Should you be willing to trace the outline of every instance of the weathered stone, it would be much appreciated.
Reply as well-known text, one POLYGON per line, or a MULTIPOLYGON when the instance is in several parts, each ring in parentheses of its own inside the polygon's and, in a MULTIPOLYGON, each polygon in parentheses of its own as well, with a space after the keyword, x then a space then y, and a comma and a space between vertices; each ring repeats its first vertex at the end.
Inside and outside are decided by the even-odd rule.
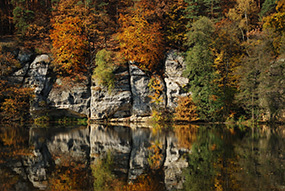
POLYGON ((94 79, 93 82, 93 86, 91 86, 91 107, 90 105, 91 113, 91 119, 114 118, 121 118, 130 116, 131 102, 132 97, 131 95, 128 68, 121 68, 118 73, 115 73, 116 80, 114 89, 110 91, 105 87, 98 85, 94 79))
POLYGON ((188 78, 183 77, 183 71, 185 70, 186 66, 183 60, 183 57, 179 55, 178 51, 172 50, 168 52, 167 57, 165 63, 165 76, 164 80, 166 85, 167 105, 168 108, 174 110, 177 106, 177 99, 181 96, 186 96, 187 94, 183 88, 184 87, 188 84, 189 80, 188 78))
MULTIPOLYGON (((47 55, 41 55, 36 57, 34 61, 30 64, 28 71, 26 72, 26 76, 24 80, 24 86, 34 88, 35 96, 36 96, 33 105, 33 109, 37 109, 39 106, 39 102, 46 99, 46 95, 43 94, 43 92, 47 87, 47 79, 48 68, 51 60, 49 56, 47 55)), ((21 75, 25 73, 24 71, 20 71, 19 74, 21 75)))
POLYGON ((62 83, 60 79, 57 79, 55 84, 53 84, 53 86, 49 93, 47 100, 47 104, 52 107, 59 109, 67 109, 78 113, 87 116, 89 116, 90 111, 89 109, 91 96, 90 91, 89 85, 87 81, 78 83, 80 82, 64 85, 65 84, 59 85, 57 85, 62 83))
POLYGON ((129 128, 122 127, 122 126, 118 127, 114 126, 109 128, 106 128, 102 125, 91 124, 90 129, 91 127, 90 134, 90 156, 92 161, 99 159, 98 156, 104 157, 109 151, 112 155, 115 167, 114 171, 118 174, 120 174, 127 177, 127 174, 129 166, 129 161, 132 143, 131 136, 131 132, 129 128))
POLYGON ((170 135, 167 137, 166 156, 164 165, 165 179, 165 183, 167 190, 175 190, 182 189, 183 187, 183 181, 182 170, 188 166, 188 164, 185 156, 184 158, 183 155, 189 152, 188 150, 181 148, 178 147, 177 142, 178 142, 174 135, 170 135))
POLYGON ((60 157, 62 161, 66 160, 69 156, 70 157, 74 160, 79 161, 84 161, 84 163, 87 158, 89 158, 90 151, 89 147, 90 147, 90 137, 89 129, 87 128, 79 128, 67 133, 64 132, 56 134, 57 135, 52 136, 47 144, 48 149, 52 154, 60 157))
POLYGON ((150 94, 149 88, 148 86, 150 79, 145 73, 136 66, 135 65, 131 65, 129 66, 130 70, 130 82, 132 94, 133 101, 132 110, 132 115, 139 116, 146 116, 151 114, 151 109, 150 102, 151 100, 149 96, 150 94))

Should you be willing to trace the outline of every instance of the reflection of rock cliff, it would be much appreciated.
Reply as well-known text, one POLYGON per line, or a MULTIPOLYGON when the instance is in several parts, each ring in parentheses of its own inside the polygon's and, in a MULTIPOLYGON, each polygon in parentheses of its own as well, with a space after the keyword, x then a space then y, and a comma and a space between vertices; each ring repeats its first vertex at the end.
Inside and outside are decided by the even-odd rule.
MULTIPOLYGON (((168 189, 181 187, 182 173, 181 175, 182 168, 186 167, 186 161, 182 159, 183 149, 178 148, 176 139, 173 134, 153 134, 151 130, 147 128, 132 129, 128 127, 116 126, 109 127, 94 124, 87 128, 79 128, 61 132, 53 133, 46 138, 44 143, 40 143, 40 147, 47 147, 46 151, 56 158, 56 164, 62 163, 65 160, 73 160, 91 164, 93 161, 103 156, 108 152, 110 152, 114 158, 115 167, 114 172, 119 176, 129 181, 133 180, 150 168, 150 161, 149 159, 152 155, 150 147, 155 144, 160 146, 160 155, 158 163, 160 168, 164 169, 165 175, 165 182, 168 189)), ((40 139, 41 133, 34 129, 31 134, 34 138, 30 140, 36 140, 40 139)))
MULTIPOLYGON (((32 56, 27 54, 23 57, 27 58, 22 63, 23 67, 14 73, 10 78, 15 83, 20 83, 25 86, 35 88, 36 97, 32 106, 32 110, 39 110, 49 108, 53 108, 68 111, 68 114, 76 114, 89 117, 92 119, 132 117, 135 121, 136 117, 149 116, 151 113, 151 101, 149 97, 150 93, 148 85, 150 81, 151 77, 133 64, 119 68, 114 72, 116 77, 115 88, 110 92, 104 87, 98 85, 95 80, 88 79, 82 82, 75 82, 69 83, 65 82, 60 79, 56 79, 52 73, 50 67, 51 58, 46 54, 36 56, 34 61, 32 56)), ((165 78, 159 80, 163 86, 163 105, 173 110, 176 106, 176 100, 178 96, 185 95, 182 87, 188 83, 187 78, 182 77, 183 70, 185 69, 185 65, 181 56, 175 51, 170 51, 167 55, 165 63, 165 78)), ((63 115, 67 115, 67 112, 63 112, 63 115)), ((21 61, 21 57, 17 58, 21 61)))

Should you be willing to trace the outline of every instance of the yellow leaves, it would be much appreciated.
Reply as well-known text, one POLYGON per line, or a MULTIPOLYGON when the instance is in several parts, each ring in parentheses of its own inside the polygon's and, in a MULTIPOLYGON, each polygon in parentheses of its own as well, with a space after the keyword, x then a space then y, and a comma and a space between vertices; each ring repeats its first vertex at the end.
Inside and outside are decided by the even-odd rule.
POLYGON ((151 14, 148 9, 144 8, 146 2, 141 1, 136 4, 137 6, 135 10, 130 11, 130 13, 125 15, 120 14, 119 24, 120 22, 120 31, 117 35, 117 39, 119 40, 120 44, 120 48, 123 56, 128 60, 135 61, 141 64, 140 66, 144 69, 152 70, 155 65, 159 62, 163 55, 162 40, 162 35, 159 30, 160 28, 159 24, 154 22, 149 22, 147 17, 151 14))
POLYGON ((279 33, 285 32, 285 2, 284 0, 282 1, 278 1, 276 8, 276 10, 277 12, 272 14, 268 16, 263 19, 264 23, 263 27, 266 28, 272 28, 277 32, 281 32, 279 33))
POLYGON ((180 97, 177 102, 178 104, 178 105, 175 109, 175 119, 177 120, 194 121, 199 119, 198 116, 197 112, 196 114, 197 108, 197 107, 194 103, 191 96, 186 96, 184 97, 180 97))
POLYGON ((161 149, 162 145, 157 142, 156 143, 152 143, 152 144, 149 148, 148 146, 149 154, 148 161, 151 169, 157 169, 159 168, 162 161, 161 162, 162 158, 162 154, 161 149))
POLYGON ((4 84, 0 84, 0 96, 4 101, 0 103, 0 106, 2 114, 2 119, 11 120, 23 119, 24 115, 28 113, 30 106, 30 100, 34 97, 33 90, 32 88, 27 88, 9 87, 5 87, 4 84))

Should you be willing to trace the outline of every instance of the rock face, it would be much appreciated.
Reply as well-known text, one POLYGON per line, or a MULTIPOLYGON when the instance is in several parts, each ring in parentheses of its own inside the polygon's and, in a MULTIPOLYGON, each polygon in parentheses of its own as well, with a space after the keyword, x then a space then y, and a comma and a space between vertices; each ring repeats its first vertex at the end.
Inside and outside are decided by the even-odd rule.
POLYGON ((182 170, 188 166, 188 161, 187 163, 186 157, 181 157, 185 154, 191 152, 187 150, 182 148, 179 148, 177 142, 178 142, 175 136, 168 136, 167 138, 166 153, 166 157, 164 165, 165 173, 165 183, 168 190, 173 190, 182 189, 183 187, 182 170))
POLYGON ((189 81, 188 78, 183 77, 183 71, 184 71, 186 67, 183 57, 179 55, 179 52, 172 50, 168 52, 167 57, 165 63, 165 78, 164 78, 166 86, 166 90, 167 104, 168 109, 174 109, 177 105, 177 98, 181 96, 186 96, 187 94, 183 89, 183 87, 187 85, 189 81))
POLYGON ((48 95, 47 100, 47 104, 53 108, 70 110, 82 115, 89 116, 90 112, 90 102, 91 98, 90 87, 88 80, 78 83, 74 83, 74 82, 66 84, 65 84, 59 79, 57 79, 55 83, 52 86, 51 90, 48 95))
POLYGON ((132 63, 127 66, 118 68, 114 73, 116 77, 115 86, 114 90, 108 91, 106 87, 99 86, 96 80, 91 80, 87 78, 85 81, 77 82, 70 82, 66 83, 60 79, 51 77, 50 68, 51 57, 45 54, 37 56, 30 65, 29 60, 33 57, 32 54, 18 54, 17 58, 21 63, 23 67, 14 73, 11 78, 14 82, 21 83, 26 87, 33 87, 36 96, 31 109, 36 111, 42 109, 51 108, 60 110, 64 110, 83 116, 90 117, 91 119, 116 118, 129 118, 136 121, 151 115, 154 106, 150 97, 154 92, 148 87, 152 78, 156 78, 162 86, 161 96, 162 100, 160 107, 166 107, 172 111, 177 105, 177 97, 186 95, 182 88, 189 82, 187 78, 182 77, 183 70, 186 68, 182 58, 177 51, 170 51, 165 62, 165 75, 164 79, 148 75, 132 63))
POLYGON ((36 109, 41 101, 44 101, 47 95, 49 87, 48 86, 48 79, 47 75, 50 61, 51 61, 50 57, 47 55, 41 55, 36 57, 34 61, 31 63, 24 81, 24 86, 34 88, 34 90, 36 97, 34 101, 33 108, 34 109, 36 109))
POLYGON ((91 119, 113 118, 126 117, 130 116, 131 114, 132 101, 132 97, 130 89, 130 78, 127 66, 126 68, 120 68, 117 70, 115 75, 116 81, 114 89, 110 91, 105 87, 99 86, 94 79, 91 88, 91 103, 90 107, 91 113, 91 119))
POLYGON ((151 114, 150 101, 151 101, 149 97, 149 90, 148 86, 150 79, 145 73, 136 66, 134 65, 130 65, 130 84, 133 98, 132 111, 132 115, 139 116, 144 116, 149 115, 151 114))

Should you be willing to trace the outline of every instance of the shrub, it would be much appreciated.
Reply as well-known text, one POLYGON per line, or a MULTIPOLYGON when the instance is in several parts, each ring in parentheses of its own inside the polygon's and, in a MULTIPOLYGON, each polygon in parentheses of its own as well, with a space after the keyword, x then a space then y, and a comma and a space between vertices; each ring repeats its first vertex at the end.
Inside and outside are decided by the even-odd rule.
POLYGON ((194 103, 191 96, 186 96, 184 97, 180 97, 178 100, 178 105, 175 110, 175 120, 193 121, 198 120, 198 114, 196 113, 197 109, 197 107, 194 103))
POLYGON ((114 88, 115 80, 115 76, 113 72, 115 68, 114 64, 113 63, 114 54, 110 51, 103 49, 104 50, 100 50, 96 55, 95 61, 97 66, 94 70, 93 73, 93 79, 95 79, 98 84, 108 88, 109 92, 110 91, 114 88))

